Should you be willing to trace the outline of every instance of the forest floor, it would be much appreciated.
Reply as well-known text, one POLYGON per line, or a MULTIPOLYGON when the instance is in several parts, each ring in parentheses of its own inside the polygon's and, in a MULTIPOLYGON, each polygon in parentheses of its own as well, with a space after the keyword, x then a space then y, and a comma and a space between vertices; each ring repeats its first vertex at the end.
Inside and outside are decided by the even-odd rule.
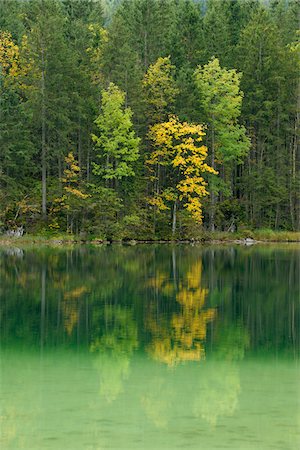
POLYGON ((65 246, 77 244, 102 245, 113 244, 135 245, 138 244, 164 244, 173 243, 178 244, 182 243, 191 244, 224 244, 229 243, 245 245, 250 245, 264 243, 300 243, 300 232, 265 230, 255 230, 253 231, 245 231, 232 233, 226 232, 209 232, 205 231, 195 238, 183 239, 146 239, 116 240, 110 241, 101 239, 94 236, 83 238, 79 236, 67 234, 43 235, 36 235, 26 234, 21 237, 12 237, 5 235, 0 235, 0 246, 10 246, 15 247, 22 246, 35 245, 65 246))

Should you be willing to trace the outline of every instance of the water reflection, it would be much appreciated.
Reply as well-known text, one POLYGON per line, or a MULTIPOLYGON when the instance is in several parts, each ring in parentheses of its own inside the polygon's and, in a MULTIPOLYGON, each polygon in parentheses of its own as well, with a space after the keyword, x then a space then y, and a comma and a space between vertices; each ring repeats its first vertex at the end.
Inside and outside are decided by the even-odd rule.
MULTIPOLYGON (((109 402, 114 401, 123 389, 123 382, 129 377, 130 361, 133 351, 138 347, 137 332, 137 327, 133 317, 132 311, 117 306, 111 305, 105 307, 103 312, 105 327, 103 327, 103 333, 99 330, 92 342, 90 346, 90 351, 96 355, 95 361, 95 365, 99 371, 100 381, 100 394, 109 402)), ((103 322, 99 316, 99 323, 103 322)))
MULTIPOLYGON (((117 247, 96 249, 79 248, 70 250, 24 250, 22 258, 16 253, 0 252, 1 308, 1 333, 2 345, 17 344, 26 348, 43 343, 46 347, 57 346, 75 346, 89 349, 104 341, 105 332, 111 333, 111 327, 121 333, 122 329, 135 330, 136 340, 135 348, 147 349, 148 355, 171 366, 186 361, 201 361, 207 353, 215 355, 222 352, 224 357, 231 352, 231 342, 236 336, 245 335, 245 329, 248 337, 240 338, 248 344, 234 350, 242 355, 247 347, 249 352, 257 351, 284 352, 296 358, 299 348, 299 250, 263 248, 237 248, 165 247, 142 247, 136 248, 117 247)), ((117 339, 124 341, 129 338, 120 335, 117 339)))
POLYGON ((204 373, 196 395, 193 406, 193 411, 196 416, 201 418, 208 422, 211 426, 215 427, 217 424, 219 416, 220 417, 232 416, 236 410, 238 403, 238 399, 240 391, 240 378, 239 369, 236 365, 222 364, 210 366, 208 370, 204 373))
MULTIPOLYGON (((147 350, 154 359, 160 361, 164 362, 171 366, 184 361, 199 361, 205 358, 205 349, 204 344, 206 339, 207 325, 216 317, 216 308, 209 308, 205 307, 205 300, 210 290, 202 287, 202 261, 199 257, 191 266, 184 277, 179 280, 178 286, 171 283, 166 274, 158 273, 151 278, 149 284, 155 289, 156 295, 161 295, 175 297, 177 302, 180 307, 179 311, 173 313, 170 317, 162 315, 161 317, 157 317, 155 301, 147 311, 146 322, 146 326, 151 333, 152 337, 148 345, 147 350)), ((175 251, 172 255, 174 261, 175 251)), ((174 281, 176 279, 173 274, 174 281)))
POLYGON ((195 448, 254 448, 257 442, 264 442, 264 448, 298 448, 297 419, 300 409, 295 392, 299 391, 297 362, 299 358, 299 250, 291 248, 219 248, 178 246, 89 248, 82 247, 69 250, 24 250, 21 257, 19 252, 1 252, 0 257, 1 382, 0 393, 2 403, 0 426, 3 448, 71 448, 65 445, 65 436, 74 433, 73 448, 173 448, 177 446, 195 448), (79 419, 83 435, 76 435, 79 419), (274 427, 269 424, 269 417, 274 417, 274 427), (264 428, 268 429, 268 437, 261 433, 264 428), (240 427, 233 427, 231 420, 240 427))

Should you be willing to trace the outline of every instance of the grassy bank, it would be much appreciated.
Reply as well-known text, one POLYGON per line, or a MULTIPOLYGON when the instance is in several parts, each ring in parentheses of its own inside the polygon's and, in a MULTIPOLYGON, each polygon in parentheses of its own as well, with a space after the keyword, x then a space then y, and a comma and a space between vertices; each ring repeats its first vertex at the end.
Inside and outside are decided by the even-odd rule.
POLYGON ((280 243, 293 242, 300 243, 300 232, 264 230, 256 230, 252 231, 246 230, 234 233, 222 232, 209 232, 205 231, 191 239, 176 239, 172 240, 168 239, 164 240, 159 238, 155 239, 143 239, 135 240, 135 239, 123 241, 117 240, 110 241, 94 236, 90 236, 83 238, 79 236, 67 234, 56 234, 38 235, 26 234, 21 237, 9 237, 5 235, 0 236, 0 245, 5 246, 40 245, 50 245, 54 246, 80 244, 86 244, 97 245, 115 243, 133 244, 144 243, 166 243, 170 242, 185 243, 193 242, 197 243, 235 243, 239 244, 252 243, 280 243))

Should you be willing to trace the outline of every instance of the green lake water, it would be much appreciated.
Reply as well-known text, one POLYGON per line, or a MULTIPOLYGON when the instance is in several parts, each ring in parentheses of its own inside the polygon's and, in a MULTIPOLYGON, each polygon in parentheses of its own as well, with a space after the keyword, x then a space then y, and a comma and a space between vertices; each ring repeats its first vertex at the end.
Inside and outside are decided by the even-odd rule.
POLYGON ((98 449, 241 449, 300 449, 300 368, 299 359, 300 337, 300 247, 296 245, 242 247, 238 246, 138 245, 133 247, 113 245, 99 248, 50 249, 46 248, 24 249, 12 248, 0 249, 0 449, 49 449, 98 449))

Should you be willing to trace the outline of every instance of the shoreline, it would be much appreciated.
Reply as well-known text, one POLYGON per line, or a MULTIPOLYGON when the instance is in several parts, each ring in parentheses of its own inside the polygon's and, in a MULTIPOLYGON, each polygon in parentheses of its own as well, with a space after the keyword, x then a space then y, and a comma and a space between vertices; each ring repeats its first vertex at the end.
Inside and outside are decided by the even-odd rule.
POLYGON ((235 233, 217 232, 211 233, 207 232, 197 238, 175 239, 115 239, 109 240, 93 237, 84 239, 78 236, 56 235, 51 236, 35 235, 24 235, 20 237, 0 236, 0 246, 5 247, 12 247, 32 245, 35 246, 43 245, 48 246, 59 246, 82 245, 94 246, 111 245, 118 245, 131 246, 145 244, 149 245, 166 244, 171 244, 178 245, 182 244, 193 245, 205 245, 209 244, 213 245, 232 244, 249 246, 263 244, 287 244, 289 243, 300 244, 300 232, 270 232, 266 233, 259 231, 255 231, 250 233, 235 233))

